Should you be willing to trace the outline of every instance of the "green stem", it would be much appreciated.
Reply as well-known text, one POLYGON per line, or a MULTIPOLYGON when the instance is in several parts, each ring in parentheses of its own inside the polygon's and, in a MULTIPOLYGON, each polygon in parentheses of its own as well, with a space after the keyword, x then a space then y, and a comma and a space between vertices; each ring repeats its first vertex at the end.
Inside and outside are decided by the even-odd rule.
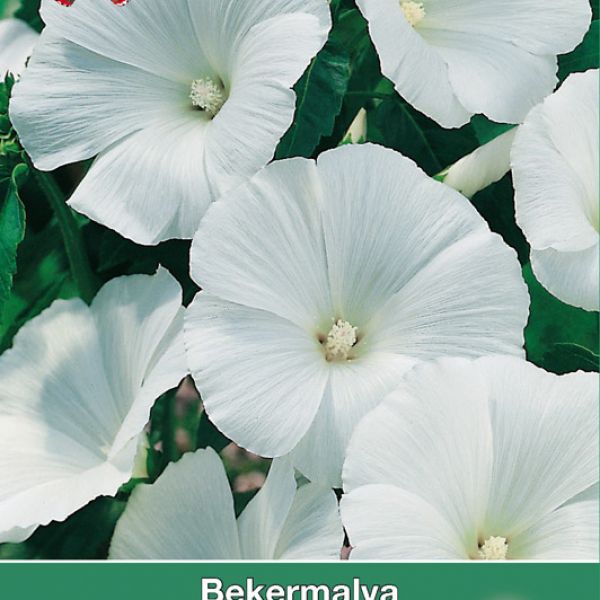
POLYGON ((97 291, 98 287, 96 278, 91 268, 80 228, 75 219, 72 211, 66 203, 62 191, 51 174, 31 169, 39 186, 44 193, 57 219, 62 235, 71 273, 82 299, 89 304, 97 291))

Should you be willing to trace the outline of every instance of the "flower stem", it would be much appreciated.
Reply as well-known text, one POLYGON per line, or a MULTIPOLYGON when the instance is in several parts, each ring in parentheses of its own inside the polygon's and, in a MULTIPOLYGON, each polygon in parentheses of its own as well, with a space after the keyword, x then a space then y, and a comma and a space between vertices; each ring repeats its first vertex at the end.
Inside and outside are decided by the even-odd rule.
POLYGON ((72 276, 82 299, 89 304, 97 291, 98 283, 90 265, 81 230, 76 221, 70 208, 66 203, 63 193, 53 177, 50 173, 41 172, 32 167, 31 170, 39 186, 44 193, 57 219, 61 231, 72 276))

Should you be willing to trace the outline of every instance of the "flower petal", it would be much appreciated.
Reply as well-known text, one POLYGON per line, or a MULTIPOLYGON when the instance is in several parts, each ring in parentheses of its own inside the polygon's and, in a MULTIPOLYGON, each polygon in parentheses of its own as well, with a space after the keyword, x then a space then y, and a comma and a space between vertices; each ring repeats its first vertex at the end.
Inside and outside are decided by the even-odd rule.
POLYGON ((14 19, 4 19, 0 21, 0 74, 4 80, 4 74, 8 72, 18 76, 24 68, 27 60, 31 55, 34 46, 39 38, 39 34, 26 23, 19 19, 14 19))
POLYGON ((110 548, 109 558, 126 560, 141 559, 165 560, 208 559, 220 559, 235 560, 241 557, 233 504, 233 499, 224 468, 217 454, 211 448, 186 454, 176 463, 171 463, 153 485, 139 485, 132 494, 125 511, 117 524, 110 548))
POLYGON ((287 458, 273 460, 265 484, 248 504, 238 519, 238 526, 242 555, 245 559, 260 560, 272 560, 275 556, 275 551, 280 535, 296 494, 296 482, 293 468, 287 458))
POLYGON ((314 483, 302 485, 298 490, 279 538, 274 557, 279 560, 295 560, 310 559, 315 560, 338 559, 343 542, 344 536, 336 497, 332 490, 314 483))
POLYGON ((494 436, 494 473, 486 522, 492 534, 502 533, 503 537, 513 537, 532 526, 543 517, 598 481, 598 374, 581 372, 558 376, 540 369, 529 363, 508 357, 481 358, 477 363, 490 384, 490 406, 494 436))
POLYGON ((545 250, 531 250, 531 265, 537 279, 550 293, 565 303, 591 311, 598 311, 600 307, 599 302, 599 279, 599 247, 597 242, 594 246, 581 251, 570 252, 566 251, 562 252, 550 248, 545 250))
POLYGON ((388 353, 370 353, 357 360, 331 366, 328 384, 318 412, 309 430, 291 454, 295 466, 309 479, 334 487, 341 487, 341 471, 350 437, 356 425, 366 413, 375 407, 388 392, 396 386, 401 375, 416 362, 408 357, 398 356, 388 353))
POLYGON ((212 207, 204 219, 193 241, 191 259, 191 276, 206 291, 229 301, 272 312, 301 326, 315 329, 323 313, 332 316, 326 266, 327 259, 322 236, 318 194, 319 186, 314 162, 303 159, 293 159, 276 162, 212 207))
POLYGON ((477 528, 485 513, 491 478, 492 452, 492 436, 487 399, 486 383, 472 367, 472 363, 462 359, 452 358, 417 366, 405 376, 403 383, 359 423, 350 441, 343 473, 344 489, 351 492, 368 484, 392 484, 427 501, 453 529, 461 542, 461 547, 473 550, 477 549, 477 528))
POLYGON ((408 23, 400 7, 398 0, 357 0, 357 5, 369 23, 369 30, 380 58, 382 73, 394 82, 396 90, 417 109, 436 121, 444 127, 460 127, 468 122, 472 115, 460 102, 450 84, 447 65, 442 58, 408 23))
POLYGON ((203 400, 207 413, 216 426, 239 445, 263 456, 280 456, 289 452, 306 432, 317 412, 327 380, 327 365, 318 342, 292 323, 270 313, 229 303, 215 298, 202 291, 188 308, 185 321, 185 339, 188 363, 203 400))
POLYGON ((342 520, 348 533, 352 550, 350 556, 351 560, 463 560, 469 558, 462 546, 460 539, 454 530, 439 512, 425 500, 391 485, 365 485, 343 496, 341 503, 342 520))
POLYGON ((39 169, 49 171, 62 165, 89 158, 131 133, 139 130, 171 113, 177 114, 186 104, 189 91, 187 87, 128 65, 116 62, 77 46, 71 42, 58 38, 48 30, 42 34, 27 68, 14 88, 10 104, 10 118, 24 146, 39 169))

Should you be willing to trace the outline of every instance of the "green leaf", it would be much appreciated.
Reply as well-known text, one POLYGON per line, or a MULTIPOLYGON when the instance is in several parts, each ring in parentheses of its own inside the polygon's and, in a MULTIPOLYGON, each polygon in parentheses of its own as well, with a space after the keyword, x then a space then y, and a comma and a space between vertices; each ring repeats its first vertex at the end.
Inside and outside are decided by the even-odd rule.
POLYGON ((347 89, 351 73, 349 53, 336 43, 328 42, 315 58, 295 88, 297 97, 295 118, 294 122, 279 144, 275 158, 285 158, 295 156, 311 157, 322 138, 331 135, 337 117, 341 110, 343 99, 347 89))
POLYGON ((196 448, 213 448, 216 452, 220 452, 224 448, 231 442, 224 434, 222 434, 208 418, 206 412, 203 412, 201 416, 199 425, 197 430, 196 441, 196 448))
POLYGON ((13 171, 8 186, 7 192, 0 210, 0 323, 3 322, 4 307, 10 295, 13 283, 13 277, 17 269, 17 249, 24 237, 25 231, 25 211, 18 192, 19 184, 27 175, 28 169, 26 165, 18 164, 13 171))
POLYGON ((470 123, 480 145, 482 145, 494 139, 503 133, 513 128, 515 125, 494 122, 481 115, 476 115, 471 118, 470 123))
POLYGON ((592 23, 581 44, 575 50, 568 54, 559 57, 559 78, 562 82, 571 72, 580 72, 599 67, 599 21, 595 19, 592 23))
POLYGON ((594 360, 597 368, 597 361, 594 357, 598 350, 598 313, 585 311, 563 303, 547 292, 535 278, 529 264, 523 268, 523 276, 529 288, 531 298, 530 317, 525 332, 527 358, 532 362, 548 370, 561 373, 589 367, 594 360))
POLYGON ((41 0, 20 0, 20 7, 15 11, 14 16, 25 21, 38 32, 42 31, 44 25, 39 15, 41 0))

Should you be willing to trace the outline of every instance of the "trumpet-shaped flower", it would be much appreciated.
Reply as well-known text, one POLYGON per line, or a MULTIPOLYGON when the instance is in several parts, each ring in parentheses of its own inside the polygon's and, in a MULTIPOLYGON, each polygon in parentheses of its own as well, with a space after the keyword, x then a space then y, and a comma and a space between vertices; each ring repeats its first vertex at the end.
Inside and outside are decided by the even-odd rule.
POLYGON ((43 0, 41 14, 47 25, 25 73, 14 90, 9 113, 23 145, 39 169, 51 170, 63 165, 99 155, 70 200, 71 207, 141 244, 153 244, 169 238, 191 238, 210 202, 251 176, 271 160, 279 140, 293 120, 296 94, 290 89, 325 42, 331 24, 327 0, 137 0, 117 10, 110 2, 80 0, 67 9, 52 0, 43 0))
POLYGON ((591 9, 588 0, 395 0, 357 0, 357 4, 369 23, 370 33, 379 55, 383 74, 392 80, 398 92, 413 106, 445 127, 456 127, 467 123, 473 114, 481 113, 498 122, 520 123, 529 110, 553 90, 556 84, 557 55, 569 52, 579 44, 590 25, 591 9))
POLYGON ((527 319, 528 299, 516 255, 488 226, 466 199, 452 189, 427 177, 412 161, 391 150, 368 144, 344 146, 321 155, 317 162, 300 158, 274 162, 249 182, 212 206, 192 243, 191 276, 203 288, 186 313, 185 336, 187 360, 212 422, 238 444, 264 456, 281 456, 293 450, 293 464, 309 478, 339 485, 346 444, 356 423, 394 387, 399 376, 418 361, 453 354, 475 357, 490 353, 522 354, 522 331, 527 319))
POLYGON ((335 493, 317 484, 309 483, 297 488, 294 472, 287 459, 277 459, 272 465, 264 486, 249 503, 236 521, 232 495, 224 468, 218 456, 211 448, 186 455, 177 463, 170 464, 154 485, 141 485, 136 488, 116 528, 108 557, 115 559, 265 559, 334 559, 339 557, 344 538, 335 493))
POLYGON ((80 299, 54 301, 51 307, 25 325, 16 336, 14 346, 0 357, 0 538, 0 542, 24 540, 37 526, 63 520, 99 495, 114 495, 133 473, 140 434, 148 419, 151 406, 159 395, 178 384, 186 373, 182 339, 183 312, 180 286, 163 268, 155 276, 138 275, 116 279, 105 285, 88 308, 80 299))
POLYGON ((15 75, 19 75, 25 66, 27 60, 31 54, 34 46, 38 39, 39 34, 23 21, 18 19, 6 19, 0 21, 0 78, 4 79, 4 75, 9 72, 15 75))
POLYGON ((511 156, 515 194, 515 204, 517 220, 531 246, 531 266, 537 278, 544 287, 563 302, 592 311, 599 310, 599 193, 598 102, 599 98, 598 69, 569 76, 560 89, 531 111, 517 133, 511 156))
POLYGON ((598 374, 578 373, 556 376, 515 357, 497 356, 471 361, 452 357, 417 367, 406 376, 401 385, 358 425, 352 438, 344 468, 344 495, 341 506, 342 518, 353 548, 351 559, 475 560, 532 559, 544 560, 598 559, 598 374))

